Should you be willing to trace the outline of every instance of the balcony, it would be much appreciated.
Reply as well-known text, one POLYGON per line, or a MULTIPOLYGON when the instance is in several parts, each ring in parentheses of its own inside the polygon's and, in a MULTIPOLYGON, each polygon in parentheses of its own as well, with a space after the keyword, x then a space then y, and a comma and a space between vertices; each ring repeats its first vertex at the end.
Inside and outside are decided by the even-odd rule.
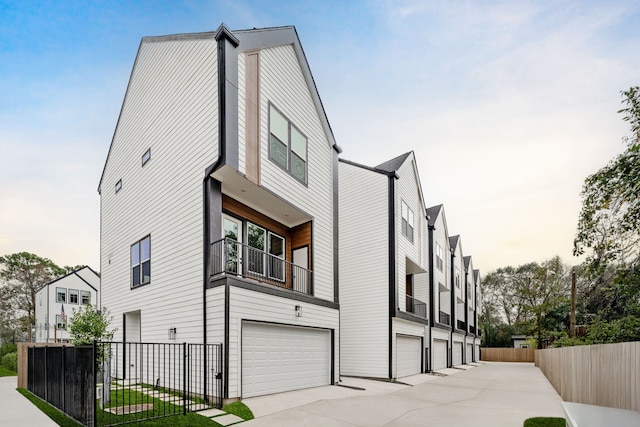
POLYGON ((446 325, 450 325, 450 315, 447 313, 440 311, 439 312, 439 323, 442 324, 446 325))
POLYGON ((427 316, 426 303, 423 302, 409 295, 406 295, 406 311, 415 315, 422 318, 426 318, 427 316))
POLYGON ((466 331, 466 329, 467 323, 461 320, 457 320, 457 321, 456 325, 457 329, 466 331))
POLYGON ((241 243, 231 239, 226 238, 215 242, 211 246, 211 276, 230 275, 251 279, 259 282, 300 293, 309 295, 313 295, 313 272, 276 256, 241 243))

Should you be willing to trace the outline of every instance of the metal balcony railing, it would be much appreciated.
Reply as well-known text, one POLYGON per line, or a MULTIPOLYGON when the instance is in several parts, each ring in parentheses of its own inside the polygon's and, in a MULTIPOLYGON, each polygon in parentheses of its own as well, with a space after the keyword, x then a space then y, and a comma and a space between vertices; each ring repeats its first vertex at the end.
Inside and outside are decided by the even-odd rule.
POLYGON ((439 312, 439 323, 442 324, 446 325, 450 325, 450 315, 447 313, 440 311, 439 312))
POLYGON ((408 313, 412 313, 417 316, 426 319, 427 316, 426 303, 423 302, 409 295, 406 295, 406 310, 408 313))
POLYGON ((461 320, 457 320, 457 321, 456 325, 457 329, 461 330, 465 330, 466 332, 466 322, 465 322, 461 320))
POLYGON ((252 279, 267 284, 305 294, 313 295, 313 272, 279 257, 241 243, 229 238, 224 238, 211 244, 211 275, 229 274, 252 279))

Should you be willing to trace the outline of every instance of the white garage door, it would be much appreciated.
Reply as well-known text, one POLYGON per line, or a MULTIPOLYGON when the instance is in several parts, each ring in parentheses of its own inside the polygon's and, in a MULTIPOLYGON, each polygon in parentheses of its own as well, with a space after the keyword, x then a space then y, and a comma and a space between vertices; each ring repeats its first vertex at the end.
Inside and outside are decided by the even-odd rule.
POLYGON ((436 370, 443 369, 447 367, 447 341, 443 340, 434 340, 433 351, 433 366, 432 370, 436 370))
POLYGON ((461 365, 462 363, 462 349, 463 343, 461 342, 455 342, 454 340, 453 345, 453 365, 461 365))
POLYGON ((466 358, 465 363, 471 363, 473 358, 473 344, 467 344, 466 347, 466 358))
POLYGON ((396 375, 398 378, 421 373, 421 361, 422 357, 421 344, 421 338, 413 336, 404 336, 398 335, 396 341, 397 369, 396 375))
POLYGON ((475 346, 476 350, 475 357, 474 361, 479 361, 481 360, 480 349, 480 345, 477 345, 475 346))
POLYGON ((247 322, 243 322, 242 335, 242 397, 249 397, 318 386, 331 384, 331 334, 330 330, 247 322))

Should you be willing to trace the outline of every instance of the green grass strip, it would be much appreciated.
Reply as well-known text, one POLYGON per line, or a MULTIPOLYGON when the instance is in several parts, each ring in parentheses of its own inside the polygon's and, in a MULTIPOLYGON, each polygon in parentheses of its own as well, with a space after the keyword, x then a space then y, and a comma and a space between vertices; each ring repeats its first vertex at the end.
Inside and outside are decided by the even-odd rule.
POLYGON ((229 414, 233 414, 245 420, 246 421, 254 419, 254 416, 251 410, 244 403, 237 401, 239 402, 234 402, 223 406, 222 410, 229 414))
POLYGON ((566 422, 565 418, 549 417, 537 417, 533 418, 530 418, 524 421, 524 427, 566 427, 566 422))
POLYGON ((76 427, 80 424, 74 420, 63 413, 54 407, 45 402, 38 397, 34 395, 27 390, 22 388, 18 388, 17 390, 57 424, 63 427, 76 427))
POLYGON ((12 371, 4 366, 0 366, 0 377, 15 376, 17 376, 17 372, 12 371))

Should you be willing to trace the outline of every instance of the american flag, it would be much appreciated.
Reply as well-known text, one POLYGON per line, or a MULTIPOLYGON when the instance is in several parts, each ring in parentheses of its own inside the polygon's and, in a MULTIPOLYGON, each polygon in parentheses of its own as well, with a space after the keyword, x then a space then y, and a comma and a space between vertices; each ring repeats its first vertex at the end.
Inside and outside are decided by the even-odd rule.
POLYGON ((64 310, 64 306, 62 303, 61 314, 61 318, 64 323, 66 320, 66 315, 64 310))

